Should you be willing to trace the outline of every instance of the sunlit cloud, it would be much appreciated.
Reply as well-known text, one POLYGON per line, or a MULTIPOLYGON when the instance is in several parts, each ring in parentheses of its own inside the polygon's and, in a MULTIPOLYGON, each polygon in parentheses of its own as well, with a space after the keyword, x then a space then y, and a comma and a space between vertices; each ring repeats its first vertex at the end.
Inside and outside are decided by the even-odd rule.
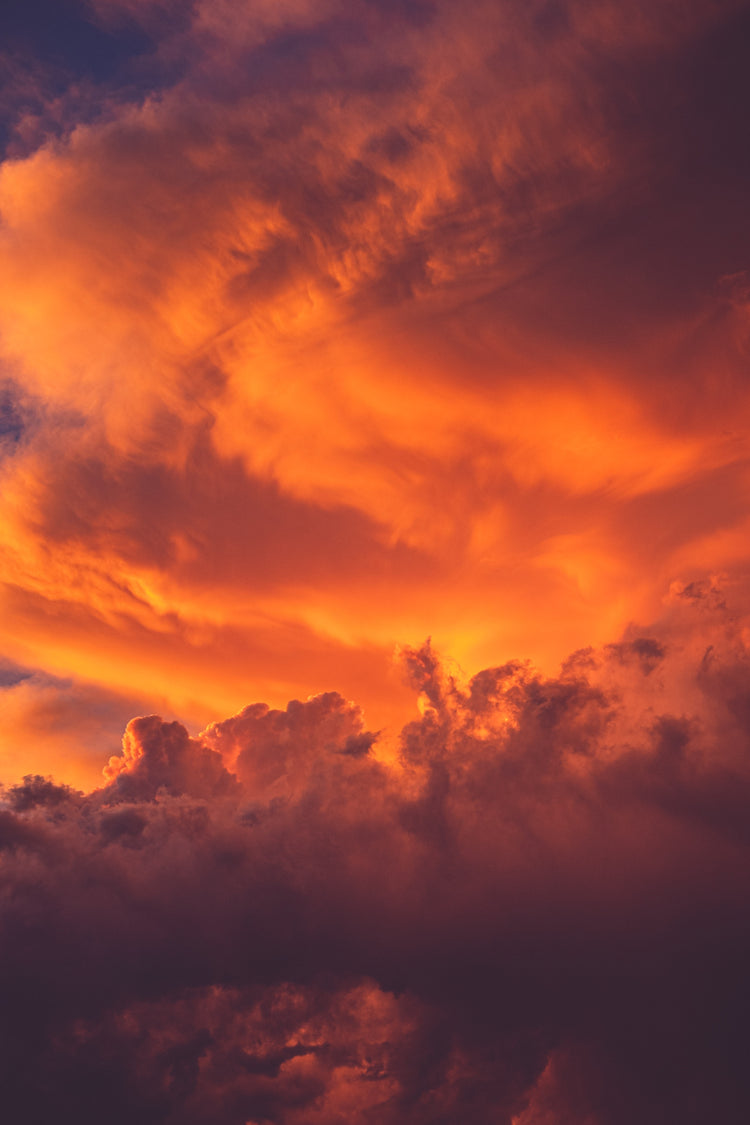
POLYGON ((4 1012, 3 1097, 18 1119, 177 1125, 490 1125, 746 1125, 747 866, 749 335, 746 5, 737 0, 530 0, 247 0, 37 0, 28 13, 0 13, 0 821, 4 1012))
POLYGON ((53 1103, 73 1120, 92 1121, 117 1091, 125 1114, 233 1123, 246 1120, 310 1121, 440 1121, 449 1112, 475 1122, 564 1120, 621 1121, 620 1108, 654 1122, 717 1105, 734 1122, 746 1079, 734 1021, 746 984, 747 907, 736 891, 747 877, 747 639, 727 601, 734 593, 716 583, 675 588, 662 623, 606 647, 572 653, 559 676, 548 679, 521 661, 485 669, 468 682, 428 644, 401 652, 403 673, 421 700, 421 717, 407 724, 388 754, 356 705, 332 691, 275 710, 256 702, 191 738, 183 724, 153 715, 132 720, 99 788, 84 794, 35 775, 5 789, 0 817, 4 880, 4 1022, 15 1031, 4 1059, 6 1097, 40 1115, 53 1103), (30 1085, 21 1061, 33 1051, 36 1080, 30 1085), (21 988, 33 967, 34 989, 21 988))

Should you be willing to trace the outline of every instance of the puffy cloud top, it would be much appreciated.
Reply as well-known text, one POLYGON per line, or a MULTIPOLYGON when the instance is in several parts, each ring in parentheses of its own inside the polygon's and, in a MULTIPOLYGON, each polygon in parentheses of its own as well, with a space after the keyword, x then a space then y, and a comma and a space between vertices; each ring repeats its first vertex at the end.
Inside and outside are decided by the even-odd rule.
POLYGON ((101 1120, 206 1123, 388 1123, 591 1122, 597 1125, 721 1121, 741 1125, 750 1107, 744 1014, 750 911, 744 891, 750 872, 750 747, 746 640, 742 622, 697 589, 658 632, 572 655, 559 677, 545 678, 521 662, 485 670, 466 683, 428 645, 403 652, 405 672, 426 697, 422 717, 403 727, 397 760, 376 755, 358 708, 333 691, 276 711, 257 703, 191 739, 180 723, 134 719, 100 789, 86 795, 36 776, 7 791, 0 824, 5 1052, 4 1097, 19 1121, 56 1115, 81 1125, 101 1120))
POLYGON ((224 766, 220 755, 199 741, 189 738, 187 730, 178 722, 164 723, 158 715, 132 719, 125 731, 121 756, 111 758, 103 773, 109 781, 110 799, 120 801, 142 801, 152 799, 160 792, 209 798, 221 796, 231 792, 236 782, 224 766))

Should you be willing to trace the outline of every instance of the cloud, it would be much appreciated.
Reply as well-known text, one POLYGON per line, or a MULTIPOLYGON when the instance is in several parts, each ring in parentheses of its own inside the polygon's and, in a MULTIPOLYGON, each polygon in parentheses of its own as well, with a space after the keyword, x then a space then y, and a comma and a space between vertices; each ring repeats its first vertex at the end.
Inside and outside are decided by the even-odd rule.
POLYGON ((702 1121, 712 1110, 738 1124, 748 1112, 743 1007, 748 981, 744 954, 750 918, 742 891, 748 874, 747 654, 745 622, 705 589, 677 600, 671 616, 652 632, 635 633, 603 649, 575 652, 559 676, 548 679, 520 661, 485 670, 466 683, 427 646, 404 653, 406 672, 424 698, 423 715, 403 728, 397 760, 380 756, 357 708, 333 691, 276 712, 259 703, 191 738, 180 724, 152 717, 133 720, 102 788, 86 794, 32 776, 6 791, 1 823, 4 1022, 9 1036, 4 1089, 13 1111, 40 1120, 53 1106, 68 1119, 208 1122, 469 1121, 702 1121), (34 1079, 20 1060, 34 1057, 34 1079))
POLYGON ((107 746, 113 754, 121 743, 123 726, 136 710, 151 706, 169 707, 163 696, 133 691, 122 693, 106 689, 91 681, 53 676, 40 670, 6 661, 0 665, 0 775, 5 783, 20 781, 28 770, 30 755, 37 771, 52 773, 81 788, 91 788, 101 781, 101 760, 107 746))
POLYGON ((233 778, 224 768, 219 755, 191 739, 183 726, 176 722, 166 724, 157 716, 133 719, 128 725, 124 737, 121 757, 113 756, 104 772, 110 783, 111 793, 110 799, 129 802, 152 799, 159 792, 211 798, 230 793, 235 783, 233 778))
POLYGON ((301 684, 283 656, 251 662, 254 690, 273 705, 336 684, 365 703, 377 728, 408 712, 384 671, 392 644, 432 634, 471 670, 518 651, 552 671, 568 648, 616 635, 630 619, 653 618, 666 585, 734 565, 742 551, 747 467, 741 230, 746 199, 731 107, 744 104, 745 70, 729 48, 743 30, 743 12, 733 3, 635 5, 626 18, 613 4, 361 3, 204 3, 97 3, 88 9, 120 62, 110 78, 80 69, 69 51, 52 67, 40 53, 31 89, 6 114, 19 144, 0 171, 3 366, 14 381, 2 427, 2 650, 11 658, 93 680, 101 656, 102 687, 127 692, 130 669, 173 640, 170 706, 203 708, 202 723, 242 704, 246 689, 222 693, 213 672, 226 632, 241 652, 288 653, 287 629, 298 630, 335 666, 330 677, 301 684), (367 698, 346 680, 351 661, 375 653, 381 668, 367 698), (110 643, 128 648, 127 659, 109 659, 110 643), (90 631, 68 627, 92 614, 90 631))
POLYGON ((320 769, 321 752, 357 759, 367 755, 377 738, 376 734, 365 731, 361 710, 334 691, 310 698, 307 702, 291 701, 285 711, 271 710, 264 704, 253 704, 232 718, 209 726, 201 737, 232 764, 239 777, 254 794, 285 796, 308 783, 311 775, 320 769))
POLYGON ((9 153, 0 170, 0 540, 0 633, 6 788, 0 813, 1 1083, 14 1121, 436 1125, 616 1125, 747 1121, 748 756, 747 439, 746 145, 738 108, 747 104, 746 13, 739 2, 569 3, 267 2, 96 0, 88 9, 118 62, 109 76, 66 49, 53 65, 43 57, 3 103, 9 153), (392 644, 432 633, 436 642, 401 649, 406 691, 390 669, 392 644), (118 755, 111 737, 136 710, 118 755), (91 757, 107 775, 92 791, 91 757))

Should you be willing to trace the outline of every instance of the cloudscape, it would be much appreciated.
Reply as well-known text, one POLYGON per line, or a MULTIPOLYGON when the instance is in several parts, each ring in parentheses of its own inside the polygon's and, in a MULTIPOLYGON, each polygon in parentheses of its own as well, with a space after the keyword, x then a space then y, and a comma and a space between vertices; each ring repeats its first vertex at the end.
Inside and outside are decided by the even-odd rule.
POLYGON ((0 14, 0 1091, 9 1125, 649 1125, 745 1125, 750 1118, 750 444, 749 5, 734 0, 183 0, 12 0, 0 14))

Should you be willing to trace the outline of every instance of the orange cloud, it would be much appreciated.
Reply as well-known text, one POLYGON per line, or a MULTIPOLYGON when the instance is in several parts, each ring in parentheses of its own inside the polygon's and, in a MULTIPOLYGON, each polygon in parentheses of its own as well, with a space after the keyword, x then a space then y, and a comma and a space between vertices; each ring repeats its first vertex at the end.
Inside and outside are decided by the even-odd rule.
POLYGON ((732 233, 715 207, 708 238, 695 229, 694 215, 707 213, 699 177, 689 175, 695 143, 660 82, 688 96, 690 68, 705 36, 727 34, 736 4, 637 4, 625 16, 616 4, 517 5, 253 3, 242 8, 209 0, 193 5, 102 1, 91 8, 109 32, 140 20, 154 45, 152 86, 111 88, 99 103, 90 84, 55 102, 57 133, 0 168, 0 325, 3 360, 20 429, 2 460, 0 649, 14 659, 127 694, 137 670, 148 667, 155 695, 200 723, 243 704, 248 684, 276 705, 332 686, 363 699, 374 726, 403 720, 411 708, 389 668, 393 647, 431 634, 470 671, 517 654, 531 656, 550 672, 573 646, 603 642, 635 619, 653 618, 670 583, 741 566, 746 443, 744 291, 732 233), (670 197, 679 177, 697 193, 670 197))
POLYGON ((529 0, 247 0, 93 0, 0 19, 0 126, 0 665, 0 1086, 9 1120, 121 1125, 443 1125, 747 1125, 749 864, 748 313, 747 10, 740 0, 529 0))

